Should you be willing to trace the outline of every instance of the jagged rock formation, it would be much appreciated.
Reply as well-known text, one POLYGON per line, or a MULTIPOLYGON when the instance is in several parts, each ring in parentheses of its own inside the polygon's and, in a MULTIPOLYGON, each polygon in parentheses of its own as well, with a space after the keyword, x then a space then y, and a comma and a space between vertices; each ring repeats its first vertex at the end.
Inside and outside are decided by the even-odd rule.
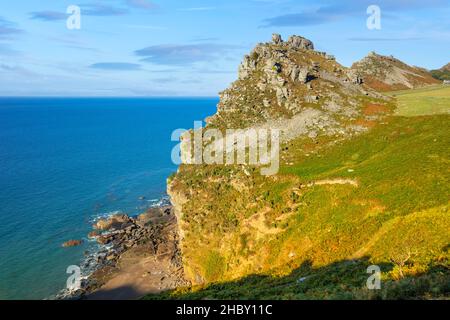
POLYGON ((299 36, 291 36, 287 41, 283 41, 280 35, 274 34, 270 43, 259 43, 250 54, 245 56, 239 68, 238 79, 227 89, 220 93, 220 101, 217 112, 214 116, 207 119, 207 123, 211 126, 222 128, 241 128, 250 127, 278 119, 283 119, 290 121, 299 115, 312 110, 316 110, 315 114, 321 119, 326 118, 331 119, 328 126, 333 134, 336 130, 336 124, 358 117, 363 107, 363 97, 381 98, 377 93, 364 86, 360 74, 355 70, 346 68, 335 61, 335 57, 322 52, 314 51, 314 46, 311 41, 299 36))
POLYGON ((415 88, 438 83, 427 70, 418 67, 410 66, 397 59, 392 56, 384 56, 371 52, 368 56, 353 64, 351 68, 353 70, 361 76, 366 85, 377 91, 391 91, 415 88))

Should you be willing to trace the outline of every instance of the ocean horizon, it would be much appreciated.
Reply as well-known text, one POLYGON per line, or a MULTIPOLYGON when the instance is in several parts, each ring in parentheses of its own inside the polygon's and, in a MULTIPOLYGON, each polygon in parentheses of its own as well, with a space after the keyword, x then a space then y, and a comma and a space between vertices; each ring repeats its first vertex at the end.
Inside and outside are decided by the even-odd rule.
POLYGON ((1 208, 0 241, 5 245, 0 247, 0 299, 46 299, 65 288, 68 266, 81 264, 85 255, 94 249, 94 243, 87 239, 93 220, 117 212, 136 215, 155 205, 166 196, 166 178, 178 168, 171 160, 171 151, 177 142, 171 142, 171 132, 179 128, 190 129, 195 121, 202 120, 216 112, 217 97, 1 97, 0 102, 0 193, 1 208), (83 240, 83 245, 64 249, 61 244, 71 239, 83 240))

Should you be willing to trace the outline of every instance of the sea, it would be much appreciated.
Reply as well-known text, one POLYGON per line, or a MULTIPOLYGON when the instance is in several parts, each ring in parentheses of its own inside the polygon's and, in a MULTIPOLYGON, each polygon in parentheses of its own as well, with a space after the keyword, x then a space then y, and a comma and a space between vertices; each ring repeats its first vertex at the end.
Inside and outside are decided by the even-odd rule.
POLYGON ((177 129, 188 129, 193 127, 195 121, 200 121, 215 113, 218 98, 208 98, 0 98, 0 299, 47 299, 66 287, 68 277, 67 268, 73 265, 80 265, 94 247, 87 235, 92 229, 92 224, 96 219, 118 212, 135 215, 167 201, 166 188, 166 179, 178 169, 171 159, 171 153, 177 142, 171 140, 172 132, 177 129), (62 244, 69 240, 83 240, 82 246, 63 248, 62 244))

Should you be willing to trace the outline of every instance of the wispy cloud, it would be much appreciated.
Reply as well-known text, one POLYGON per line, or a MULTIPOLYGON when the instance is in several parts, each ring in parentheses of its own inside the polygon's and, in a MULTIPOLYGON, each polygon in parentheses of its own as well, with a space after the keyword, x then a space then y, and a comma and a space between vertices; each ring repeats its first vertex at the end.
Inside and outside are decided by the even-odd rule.
POLYGON ((166 30, 169 28, 160 26, 146 25, 124 25, 124 27, 132 29, 136 29, 153 30, 166 30))
POLYGON ((401 41, 406 41, 423 40, 423 38, 419 37, 394 37, 390 38, 386 37, 385 38, 379 37, 380 38, 372 37, 355 37, 347 39, 350 41, 361 42, 387 42, 394 41, 392 42, 401 41))
POLYGON ((203 74, 234 74, 238 71, 234 70, 223 70, 205 69, 196 69, 195 72, 203 74))
POLYGON ((140 64, 129 63, 117 62, 102 62, 100 63, 96 63, 89 66, 90 68, 97 69, 105 70, 124 71, 134 71, 142 69, 140 64))
MULTIPOLYGON (((97 3, 95 4, 81 4, 80 6, 82 15, 91 16, 117 16, 124 15, 128 13, 127 9, 104 4, 97 3)), ((30 19, 46 21, 56 21, 63 20, 68 18, 68 14, 64 12, 60 11, 46 10, 41 11, 30 12, 30 19)))
POLYGON ((191 12, 200 11, 209 11, 214 10, 217 8, 215 7, 192 7, 188 8, 182 8, 177 10, 182 11, 191 12))
POLYGON ((366 10, 369 5, 376 4, 382 9, 382 13, 385 17, 389 16, 389 12, 396 12, 410 10, 419 10, 439 7, 448 5, 448 0, 430 0, 426 1, 418 0, 379 0, 375 1, 371 0, 329 0, 324 2, 324 5, 312 10, 305 10, 288 14, 273 17, 263 20, 263 25, 260 27, 271 27, 276 26, 280 27, 299 26, 310 26, 324 24, 342 20, 351 17, 360 17, 366 15, 366 10))
POLYGON ((154 4, 154 3, 147 0, 125 0, 125 3, 130 7, 141 9, 150 10, 157 9, 158 7, 158 5, 154 4))
POLYGON ((234 49, 238 49, 238 46, 207 43, 201 43, 203 44, 181 45, 159 45, 151 46, 135 51, 136 55, 143 57, 143 61, 165 65, 189 65, 198 62, 215 60, 219 58, 229 51, 234 49))
POLYGON ((85 4, 80 6, 82 10, 82 14, 92 16, 114 16, 123 15, 128 13, 128 10, 123 8, 98 3, 96 4, 85 4))
POLYGON ((176 82, 177 80, 177 78, 173 77, 165 77, 161 78, 156 78, 152 80, 153 82, 160 83, 169 83, 176 82))
POLYGON ((17 56, 21 55, 21 52, 14 49, 9 45, 4 44, 0 43, 0 56, 17 56))
POLYGON ((36 76, 36 73, 22 67, 21 66, 4 64, 0 64, 0 70, 6 73, 9 73, 17 75, 17 74, 25 76, 36 76))
POLYGON ((283 27, 290 26, 309 26, 322 24, 337 20, 339 19, 339 15, 335 14, 331 14, 323 13, 318 10, 314 12, 305 12, 283 15, 267 19, 264 20, 262 27, 266 27, 279 26, 283 27))
POLYGON ((300 26, 310 26, 328 23, 339 20, 350 13, 350 12, 354 12, 354 8, 349 9, 345 6, 337 5, 332 5, 328 6, 324 6, 317 9, 311 10, 307 10, 297 13, 292 13, 274 17, 264 20, 262 27, 271 27, 275 26, 279 27, 300 26))
POLYGON ((199 37, 197 38, 195 38, 190 41, 195 42, 208 42, 217 41, 220 39, 216 37, 203 38, 199 37))
POLYGON ((48 11, 42 11, 32 12, 30 13, 31 19, 47 21, 55 21, 67 19, 68 15, 62 12, 55 11, 51 11, 47 10, 48 11))
POLYGON ((23 33, 23 30, 17 28, 15 24, 1 17, 0 18, 0 39, 10 39, 14 37, 16 35, 23 33))
POLYGON ((330 7, 331 6, 338 6, 344 8, 346 11, 355 12, 355 10, 359 11, 366 8, 370 5, 377 5, 384 10, 397 11, 412 10, 416 10, 426 8, 432 8, 443 7, 448 6, 448 0, 429 0, 425 1, 421 0, 360 0, 343 0, 345 1, 328 0, 327 3, 331 3, 330 7))

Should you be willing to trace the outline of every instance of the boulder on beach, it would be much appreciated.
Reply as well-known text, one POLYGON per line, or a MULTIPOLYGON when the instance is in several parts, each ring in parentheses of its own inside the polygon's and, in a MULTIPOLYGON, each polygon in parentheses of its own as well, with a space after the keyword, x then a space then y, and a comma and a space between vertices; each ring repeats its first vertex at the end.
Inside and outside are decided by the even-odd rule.
POLYGON ((123 214, 118 214, 106 219, 101 219, 96 222, 93 226, 94 229, 104 231, 112 229, 117 229, 121 228, 122 225, 128 222, 129 222, 130 218, 127 215, 123 214))
POLYGON ((88 235, 88 237, 89 239, 93 239, 99 236, 100 235, 99 231, 95 230, 93 231, 91 231, 88 235))
POLYGON ((106 236, 102 235, 104 236, 98 236, 97 238, 97 242, 100 244, 104 245, 109 243, 113 240, 112 237, 113 236, 106 236))

